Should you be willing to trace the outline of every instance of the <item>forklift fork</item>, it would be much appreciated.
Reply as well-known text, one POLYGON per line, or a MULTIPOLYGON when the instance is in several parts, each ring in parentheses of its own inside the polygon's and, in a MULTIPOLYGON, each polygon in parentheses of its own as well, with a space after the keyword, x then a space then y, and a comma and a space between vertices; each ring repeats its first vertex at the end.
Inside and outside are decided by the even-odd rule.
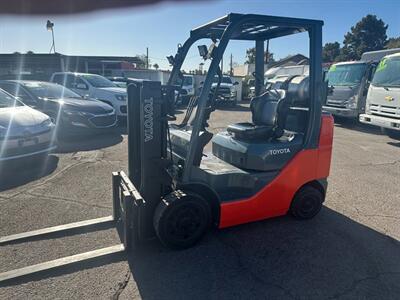
POLYGON ((1 237, 0 238, 0 247, 6 245, 20 243, 47 237, 54 235, 65 234, 62 236, 67 236, 74 232, 86 230, 89 228, 100 229, 108 226, 115 226, 119 235, 121 243, 116 245, 65 257, 33 265, 0 273, 0 284, 10 280, 35 274, 40 272, 44 272, 63 267, 67 268, 77 263, 83 263, 102 258, 109 258, 132 250, 136 248, 141 237, 139 221, 141 217, 141 209, 144 207, 145 203, 142 197, 131 182, 126 174, 123 171, 119 172, 113 172, 112 176, 113 192, 113 215, 109 216, 40 229, 32 231, 1 237))

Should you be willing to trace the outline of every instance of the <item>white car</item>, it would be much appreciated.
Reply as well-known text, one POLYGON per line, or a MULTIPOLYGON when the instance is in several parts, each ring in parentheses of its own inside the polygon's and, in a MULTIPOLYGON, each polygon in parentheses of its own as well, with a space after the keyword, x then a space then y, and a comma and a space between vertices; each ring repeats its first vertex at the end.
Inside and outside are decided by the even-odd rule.
POLYGON ((58 72, 53 74, 50 80, 52 82, 60 84, 74 91, 82 96, 102 101, 112 106, 116 110, 117 117, 121 118, 127 117, 127 93, 126 88, 119 87, 114 83, 108 79, 102 76, 94 74, 65 72, 58 72))
POLYGON ((56 147, 54 132, 55 126, 52 121, 47 115, 27 106, 6 92, 0 89, 0 162, 37 155, 46 154, 55 149, 56 147))

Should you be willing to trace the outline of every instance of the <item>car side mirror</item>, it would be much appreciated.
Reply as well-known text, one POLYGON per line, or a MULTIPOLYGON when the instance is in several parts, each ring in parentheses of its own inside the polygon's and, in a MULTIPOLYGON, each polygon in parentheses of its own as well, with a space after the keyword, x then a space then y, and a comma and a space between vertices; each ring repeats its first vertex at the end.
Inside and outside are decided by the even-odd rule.
POLYGON ((86 84, 82 83, 78 83, 77 85, 76 83, 76 88, 78 89, 87 90, 88 88, 86 84))
POLYGON ((239 85, 239 81, 238 83, 237 81, 232 84, 234 85, 239 85))

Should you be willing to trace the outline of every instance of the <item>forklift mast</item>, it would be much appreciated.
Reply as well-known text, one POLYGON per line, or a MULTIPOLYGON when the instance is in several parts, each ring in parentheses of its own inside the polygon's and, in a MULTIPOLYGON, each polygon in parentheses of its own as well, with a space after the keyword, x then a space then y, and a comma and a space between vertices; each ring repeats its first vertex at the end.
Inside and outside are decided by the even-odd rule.
POLYGON ((156 81, 132 80, 128 80, 128 87, 128 151, 129 155, 128 166, 129 178, 142 196, 146 201, 146 206, 151 209, 141 211, 144 222, 139 222, 143 227, 139 231, 143 238, 153 236, 152 214, 159 201, 151 201, 151 199, 160 199, 166 192, 171 183, 168 179, 170 175, 165 171, 169 163, 167 156, 167 121, 166 104, 162 96, 161 83, 156 81))

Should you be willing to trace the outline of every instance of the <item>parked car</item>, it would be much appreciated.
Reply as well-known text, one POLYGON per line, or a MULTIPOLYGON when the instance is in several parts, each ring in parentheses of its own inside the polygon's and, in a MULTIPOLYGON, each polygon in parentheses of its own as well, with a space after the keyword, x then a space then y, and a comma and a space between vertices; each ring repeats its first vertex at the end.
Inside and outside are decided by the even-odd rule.
POLYGON ((195 95, 194 76, 192 75, 183 75, 183 79, 178 79, 177 85, 181 86, 180 92, 176 102, 180 104, 188 104, 190 98, 194 96, 195 95))
POLYGON ((124 77, 109 77, 107 78, 111 81, 118 87, 126 89, 127 88, 127 84, 128 78, 124 77))
POLYGON ((127 114, 127 93, 126 88, 119 87, 114 83, 108 79, 102 76, 94 74, 65 72, 60 72, 52 74, 50 81, 64 86, 70 89, 84 97, 92 98, 107 103, 115 109, 116 113, 119 118, 126 118, 127 114))
POLYGON ((114 108, 103 102, 91 99, 84 99, 78 94, 61 85, 48 82, 20 80, 11 80, 9 81, 0 81, 0 87, 16 97, 27 105, 43 112, 55 120, 58 127, 57 130, 63 135, 74 135, 101 131, 115 127, 117 122, 117 119, 114 108))
POLYGON ((53 132, 55 127, 50 117, 38 111, 27 106, 8 93, 0 89, 0 162, 2 162, 27 157, 46 154, 55 149, 56 144, 53 132))
MULTIPOLYGON (((216 103, 219 104, 219 103, 224 104, 229 104, 234 107, 237 103, 237 94, 236 87, 234 86, 238 85, 238 82, 232 82, 232 81, 231 77, 227 76, 223 76, 218 90, 217 92, 216 103)), ((218 83, 218 77, 216 76, 213 81, 211 88, 211 92, 213 93, 217 87, 218 83)))

